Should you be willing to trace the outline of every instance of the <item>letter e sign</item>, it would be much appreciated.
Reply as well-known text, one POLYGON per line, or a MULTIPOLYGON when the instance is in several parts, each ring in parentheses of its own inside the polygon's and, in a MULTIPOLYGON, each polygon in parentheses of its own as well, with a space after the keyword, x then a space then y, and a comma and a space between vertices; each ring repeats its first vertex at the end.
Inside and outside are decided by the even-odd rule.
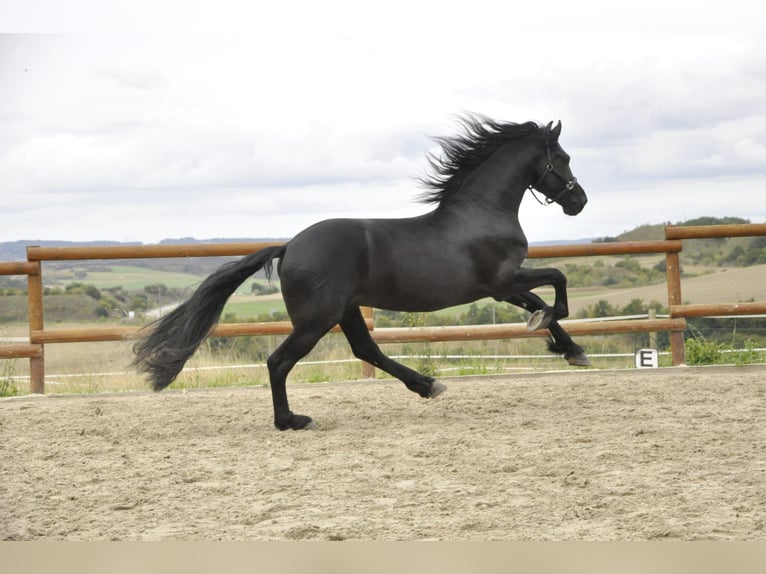
POLYGON ((654 349, 639 349, 635 354, 635 362, 636 368, 658 368, 659 364, 658 355, 658 351, 654 349))

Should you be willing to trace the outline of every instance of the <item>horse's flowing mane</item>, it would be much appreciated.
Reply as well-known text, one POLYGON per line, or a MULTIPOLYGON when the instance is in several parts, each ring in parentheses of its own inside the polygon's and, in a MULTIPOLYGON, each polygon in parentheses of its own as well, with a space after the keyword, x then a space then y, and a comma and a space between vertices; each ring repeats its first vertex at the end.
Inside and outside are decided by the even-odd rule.
POLYGON ((524 138, 539 130, 540 126, 534 122, 527 122, 522 124, 497 122, 479 114, 465 114, 458 119, 463 131, 455 136, 433 138, 441 147, 441 157, 428 151, 427 157, 432 173, 418 181, 428 190, 419 198, 426 203, 440 203, 456 194, 467 176, 497 150, 503 144, 524 138))

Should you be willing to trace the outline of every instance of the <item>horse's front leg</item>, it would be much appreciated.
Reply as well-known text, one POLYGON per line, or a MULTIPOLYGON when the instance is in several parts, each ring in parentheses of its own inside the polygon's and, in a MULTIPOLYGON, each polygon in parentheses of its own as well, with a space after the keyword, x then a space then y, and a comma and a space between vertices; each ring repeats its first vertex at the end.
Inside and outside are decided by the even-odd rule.
MULTIPOLYGON (((590 366, 591 364, 589 359, 583 348, 576 344, 568 333, 556 320, 550 322, 548 327, 551 337, 548 341, 548 348, 551 353, 562 355, 569 364, 575 366, 590 366)), ((522 308, 532 313, 539 311, 547 306, 546 302, 537 295, 531 292, 527 292, 509 297, 506 301, 511 304, 522 308)))
POLYGON ((533 312, 527 323, 529 330, 537 330, 546 328, 553 323, 569 315, 567 292, 566 287, 567 283, 566 276, 556 268, 532 269, 519 268, 513 272, 510 284, 505 287, 511 294, 503 298, 508 301, 512 297, 522 297, 533 289, 545 285, 550 285, 554 287, 555 297, 553 306, 548 305, 538 298, 543 305, 533 312))

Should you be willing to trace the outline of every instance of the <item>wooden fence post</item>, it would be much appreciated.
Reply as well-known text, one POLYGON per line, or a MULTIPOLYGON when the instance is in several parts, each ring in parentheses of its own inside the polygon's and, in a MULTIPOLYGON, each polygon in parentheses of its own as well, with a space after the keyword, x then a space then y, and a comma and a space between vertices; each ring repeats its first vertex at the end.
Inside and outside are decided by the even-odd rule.
MULTIPOLYGON (((42 274, 42 265, 40 261, 36 261, 32 263, 35 267, 34 271, 29 273, 27 278, 28 292, 29 330, 30 341, 32 341, 34 332, 43 330, 43 297, 42 274)), ((30 357, 30 392, 34 394, 44 394, 45 390, 44 377, 45 377, 44 360, 44 347, 41 343, 39 356, 30 357)))
MULTIPOLYGON (((668 295, 668 307, 682 303, 681 289, 680 268, 679 256, 678 252, 668 252, 666 255, 666 272, 668 295)), ((673 366, 678 366, 685 363, 684 333, 681 331, 672 331, 669 333, 670 339, 672 362, 673 366)))

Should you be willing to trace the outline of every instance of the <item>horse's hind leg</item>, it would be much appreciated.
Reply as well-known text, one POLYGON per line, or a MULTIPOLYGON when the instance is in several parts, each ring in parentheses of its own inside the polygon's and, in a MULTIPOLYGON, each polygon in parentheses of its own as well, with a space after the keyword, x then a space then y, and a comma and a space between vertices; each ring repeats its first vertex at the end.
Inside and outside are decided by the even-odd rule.
POLYGON ((395 361, 384 354, 373 340, 365 324, 364 319, 359 308, 355 307, 347 310, 342 319, 340 325, 356 357, 367 362, 404 382, 407 388, 425 398, 434 398, 446 390, 446 386, 395 361))
MULTIPOLYGON (((563 355, 565 359, 570 365, 577 366, 591 366, 590 361, 582 348, 574 342, 570 336, 558 322, 554 320, 547 326, 553 339, 548 341, 548 347, 551 352, 556 354, 563 355)), ((531 292, 528 292, 510 297, 506 301, 514 305, 525 309, 531 312, 535 312, 546 307, 545 301, 535 294, 531 292)))
POLYGON ((289 407, 286 390, 286 380, 289 373, 298 361, 311 351, 318 341, 331 328, 304 328, 296 327, 294 331, 289 335, 267 360, 267 364, 269 371, 274 413, 274 424, 279 430, 312 428, 314 424, 310 417, 292 413, 289 407))

